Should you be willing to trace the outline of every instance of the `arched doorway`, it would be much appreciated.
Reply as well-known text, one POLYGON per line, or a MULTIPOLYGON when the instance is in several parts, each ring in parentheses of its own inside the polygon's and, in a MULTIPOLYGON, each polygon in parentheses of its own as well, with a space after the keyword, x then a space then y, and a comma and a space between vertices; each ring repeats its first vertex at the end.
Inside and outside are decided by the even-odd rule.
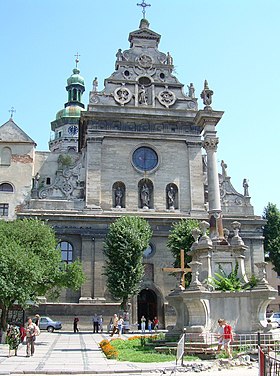
POLYGON ((157 309, 157 296, 155 292, 149 289, 143 289, 139 294, 137 298, 138 316, 138 322, 140 325, 140 320, 143 315, 144 315, 146 319, 146 324, 149 319, 152 320, 156 316, 158 316, 157 309))

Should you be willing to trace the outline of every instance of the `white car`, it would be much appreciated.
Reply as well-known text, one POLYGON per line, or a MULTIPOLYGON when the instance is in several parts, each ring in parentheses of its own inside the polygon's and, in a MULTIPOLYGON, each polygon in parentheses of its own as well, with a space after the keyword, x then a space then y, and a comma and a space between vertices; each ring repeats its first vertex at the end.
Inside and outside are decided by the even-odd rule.
POLYGON ((273 322, 277 322, 278 326, 280 326, 280 312, 275 312, 277 313, 273 313, 268 319, 272 320, 270 321, 273 322))

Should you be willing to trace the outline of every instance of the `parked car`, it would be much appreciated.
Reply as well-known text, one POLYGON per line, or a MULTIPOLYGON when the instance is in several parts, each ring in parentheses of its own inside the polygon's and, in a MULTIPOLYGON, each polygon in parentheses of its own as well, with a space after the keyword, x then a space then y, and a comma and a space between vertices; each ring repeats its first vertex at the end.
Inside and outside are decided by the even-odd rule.
MULTIPOLYGON (((58 330, 62 328, 62 323, 59 321, 54 321, 50 318, 46 316, 42 316, 41 318, 40 316, 39 326, 40 330, 46 330, 49 332, 53 332, 54 330, 58 330)), ((32 320, 35 321, 35 320, 36 319, 32 320)))
POLYGON ((272 313, 272 315, 268 318, 272 321, 270 322, 277 322, 278 326, 280 326, 280 312, 275 312, 277 313, 272 313))

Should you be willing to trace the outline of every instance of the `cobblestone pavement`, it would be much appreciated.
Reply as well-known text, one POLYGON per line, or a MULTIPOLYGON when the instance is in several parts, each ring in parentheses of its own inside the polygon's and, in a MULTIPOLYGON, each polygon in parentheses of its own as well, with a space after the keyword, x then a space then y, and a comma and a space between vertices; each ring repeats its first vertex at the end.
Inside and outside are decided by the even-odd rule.
MULTIPOLYGON (((70 374, 101 374, 104 376, 120 373, 123 375, 128 375, 147 374, 160 376, 165 369, 165 376, 173 376, 184 373, 188 370, 187 375, 197 374, 197 372, 179 367, 175 370, 175 362, 155 363, 143 363, 121 362, 114 360, 110 360, 105 357, 98 345, 102 339, 109 338, 108 334, 95 334, 88 332, 80 333, 76 334, 68 332, 57 332, 53 333, 41 332, 40 336, 36 338, 35 349, 35 354, 31 357, 26 357, 26 346, 22 344, 19 348, 17 357, 14 356, 8 357, 8 349, 7 345, 0 345, 0 375, 11 374, 49 374, 53 375, 70 374)), ((240 367, 228 370, 218 370, 217 367, 212 367, 211 370, 199 372, 200 375, 223 376, 258 376, 258 371, 257 367, 250 368, 246 367, 240 367)))

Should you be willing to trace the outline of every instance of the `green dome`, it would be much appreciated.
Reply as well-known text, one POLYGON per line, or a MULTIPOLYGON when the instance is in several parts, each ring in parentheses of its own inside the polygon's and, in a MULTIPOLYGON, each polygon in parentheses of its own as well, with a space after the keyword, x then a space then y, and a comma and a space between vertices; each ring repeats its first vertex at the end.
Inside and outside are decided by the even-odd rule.
POLYGON ((84 109, 78 106, 67 106, 67 107, 57 112, 56 116, 56 120, 67 117, 80 117, 81 110, 82 111, 84 111, 84 109))
POLYGON ((73 73, 67 80, 67 85, 69 86, 73 84, 79 84, 85 86, 85 82, 83 77, 78 73, 80 73, 79 69, 75 68, 73 69, 73 73))

